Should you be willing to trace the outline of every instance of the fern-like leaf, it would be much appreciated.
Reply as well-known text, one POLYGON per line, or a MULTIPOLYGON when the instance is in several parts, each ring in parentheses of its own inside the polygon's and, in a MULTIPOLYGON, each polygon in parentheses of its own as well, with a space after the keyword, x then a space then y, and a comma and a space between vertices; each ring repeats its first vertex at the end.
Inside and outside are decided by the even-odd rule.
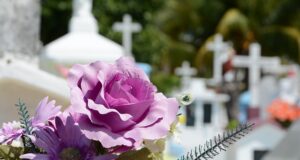
POLYGON ((22 102, 19 98, 18 104, 15 104, 15 105, 18 109, 18 113, 20 117, 19 119, 21 124, 21 126, 24 130, 25 134, 31 135, 33 130, 32 125, 31 127, 30 116, 26 106, 24 102, 22 102))
POLYGON ((226 151, 227 148, 232 144, 243 137, 247 134, 248 134, 254 125, 255 124, 244 124, 246 125, 241 125, 239 126, 235 129, 224 132, 222 135, 219 134, 205 143, 204 145, 200 145, 193 150, 192 150, 185 155, 177 159, 178 160, 205 160, 212 159, 216 156, 222 151, 226 151))
POLYGON ((22 102, 19 98, 18 104, 15 104, 15 105, 18 109, 18 113, 20 117, 19 120, 20 118, 21 127, 23 128, 24 134, 23 133, 22 138, 25 148, 25 153, 31 152, 35 152, 37 149, 28 136, 28 135, 32 135, 33 129, 30 119, 30 116, 27 108, 24 102, 22 102))

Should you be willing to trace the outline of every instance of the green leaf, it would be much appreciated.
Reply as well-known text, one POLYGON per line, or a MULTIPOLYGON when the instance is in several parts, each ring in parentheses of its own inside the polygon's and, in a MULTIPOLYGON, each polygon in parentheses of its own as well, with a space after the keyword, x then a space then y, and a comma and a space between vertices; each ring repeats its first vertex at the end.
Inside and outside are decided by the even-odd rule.
POLYGON ((118 160, 154 160, 154 159, 150 157, 151 153, 147 148, 143 148, 143 149, 136 151, 129 151, 122 154, 116 159, 118 160))
POLYGON ((6 145, 0 145, 0 159, 11 160, 20 160, 20 155, 22 155, 24 151, 24 148, 18 147, 14 147, 6 145))

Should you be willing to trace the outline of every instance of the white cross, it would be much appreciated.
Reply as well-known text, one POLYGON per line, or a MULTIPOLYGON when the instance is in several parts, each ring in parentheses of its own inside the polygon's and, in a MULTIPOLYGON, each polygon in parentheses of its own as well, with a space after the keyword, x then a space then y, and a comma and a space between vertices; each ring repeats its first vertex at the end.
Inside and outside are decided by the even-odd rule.
POLYGON ((125 50, 125 52, 128 56, 132 56, 132 51, 131 53, 132 45, 132 33, 137 32, 139 32, 141 29, 141 25, 138 23, 133 23, 132 20, 131 16, 127 14, 126 13, 123 17, 123 22, 118 22, 114 23, 113 28, 115 31, 119 31, 122 32, 122 43, 125 50))
POLYGON ((263 68, 269 68, 276 67, 281 64, 280 63, 280 59, 275 57, 261 57, 261 48, 259 44, 257 43, 252 43, 250 46, 249 52, 250 56, 236 56, 234 57, 232 62, 234 67, 242 67, 249 68, 249 84, 251 99, 250 103, 250 107, 259 107, 259 84, 258 84, 260 80, 260 70, 263 68))
POLYGON ((222 81, 222 66, 225 61, 229 59, 228 53, 230 47, 229 43, 223 42, 223 38, 222 35, 218 34, 217 34, 214 39, 214 41, 207 44, 207 48, 212 51, 213 51, 214 55, 213 65, 213 79, 214 83, 218 84, 219 83, 222 81))
POLYGON ((188 84, 190 84, 191 77, 197 74, 197 70, 196 69, 191 67, 189 62, 187 61, 185 61, 183 62, 181 67, 175 69, 175 74, 182 77, 182 86, 185 90, 188 86, 188 84))
POLYGON ((92 13, 92 2, 93 4, 92 0, 73 0, 73 12, 74 16, 80 16, 91 15, 92 13))

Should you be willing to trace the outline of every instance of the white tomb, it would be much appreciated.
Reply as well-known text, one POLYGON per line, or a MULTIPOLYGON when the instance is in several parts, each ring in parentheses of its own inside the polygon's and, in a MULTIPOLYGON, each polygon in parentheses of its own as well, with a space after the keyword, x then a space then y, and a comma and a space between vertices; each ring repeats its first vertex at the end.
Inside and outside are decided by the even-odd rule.
MULTIPOLYGON (((217 133, 221 132, 227 123, 227 120, 225 108, 223 106, 224 102, 229 101, 229 96, 225 94, 217 94, 214 90, 206 88, 206 79, 196 78, 192 78, 192 76, 196 75, 197 71, 196 69, 191 67, 188 61, 184 61, 181 67, 175 69, 176 75, 181 76, 181 80, 182 84, 181 88, 182 89, 173 94, 187 93, 191 94, 194 101, 191 105, 186 107, 190 107, 194 104, 193 111, 195 117, 195 121, 193 126, 185 126, 185 125, 181 127, 181 133, 179 134, 181 143, 180 144, 184 149, 187 153, 190 149, 194 149, 194 147, 199 145, 203 143, 217 133), (204 116, 204 104, 212 104, 211 118, 211 122, 206 124, 203 122, 204 116)), ((182 107, 182 111, 184 115, 188 115, 185 112, 185 107, 182 107)), ((222 156, 218 157, 222 159, 222 156)))
POLYGON ((223 106, 224 102, 229 101, 229 96, 225 94, 218 94, 213 90, 207 89, 205 83, 205 79, 195 78, 191 78, 189 82, 189 87, 185 89, 185 93, 190 93, 194 100, 193 105, 195 106, 194 110, 195 114, 195 123, 193 127, 183 126, 181 137, 182 144, 185 149, 191 149, 192 147, 204 142, 207 138, 211 138, 211 136, 217 133, 222 131, 222 129, 226 126, 227 122, 226 112, 223 106), (212 108, 211 123, 208 125, 204 124, 203 119, 204 117, 203 106, 205 103, 212 104, 212 108))
POLYGON ((129 14, 125 14, 123 17, 123 22, 118 22, 114 23, 113 28, 116 31, 122 32, 122 42, 125 52, 126 56, 128 56, 133 57, 132 52, 132 33, 140 31, 142 27, 141 26, 139 23, 134 23, 132 22, 132 18, 129 14))
POLYGON ((227 157, 225 158, 228 160, 254 160, 254 156, 255 151, 270 151, 275 148, 278 143, 284 138, 285 132, 285 131, 278 127, 274 125, 270 124, 261 124, 263 125, 259 126, 252 131, 247 135, 237 142, 229 147, 228 151, 226 153, 227 157))
MULTIPOLYGON (((199 106, 203 106, 203 104, 207 103, 212 104, 212 125, 215 127, 219 128, 219 129, 226 126, 227 122, 226 112, 224 107, 222 106, 225 102, 229 101, 230 97, 228 96, 229 95, 216 93, 214 90, 206 88, 205 81, 206 80, 198 78, 195 78, 191 79, 190 84, 191 84, 188 90, 188 91, 193 97, 196 104, 194 105, 199 106)), ((203 109, 198 107, 196 110, 196 113, 197 117, 195 127, 203 125, 202 118, 204 116, 203 109)))
POLYGON ((47 96, 49 97, 49 100, 56 100, 56 104, 66 107, 69 105, 69 90, 66 83, 63 79, 59 78, 39 69, 37 66, 29 62, 25 62, 24 60, 19 60, 8 54, 4 54, 6 55, 0 59, 0 112, 1 114, 0 119, 0 123, 14 120, 18 120, 18 112, 15 106, 19 99, 26 103, 31 114, 32 115, 39 101, 43 98, 47 96))
POLYGON ((52 73, 59 74, 58 67, 63 66, 67 68, 76 63, 85 64, 98 60, 109 62, 113 62, 117 59, 124 55, 123 48, 118 44, 106 38, 98 33, 98 29, 97 22, 91 11, 92 7, 92 0, 73 0, 73 14, 70 23, 69 29, 69 33, 45 46, 41 56, 40 64, 42 68, 52 73))
POLYGON ((207 44, 207 48, 212 51, 213 51, 214 56, 213 61, 213 76, 212 83, 216 84, 220 84, 222 81, 222 66, 229 58, 229 54, 231 46, 230 45, 228 42, 223 42, 223 38, 222 35, 218 34, 214 37, 214 41, 207 44))
POLYGON ((276 67, 280 65, 280 59, 276 57, 261 57, 261 48, 259 44, 257 43, 252 43, 250 46, 249 52, 249 56, 235 56, 232 61, 234 67, 247 68, 249 68, 249 88, 251 96, 250 107, 255 108, 259 107, 259 93, 260 71, 263 68, 269 68, 276 67))

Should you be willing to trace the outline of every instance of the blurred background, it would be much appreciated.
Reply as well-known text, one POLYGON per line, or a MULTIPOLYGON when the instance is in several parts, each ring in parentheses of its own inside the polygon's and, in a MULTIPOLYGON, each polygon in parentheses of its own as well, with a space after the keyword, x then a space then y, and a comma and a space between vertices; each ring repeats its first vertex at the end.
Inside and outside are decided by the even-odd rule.
MULTIPOLYGON (((187 0, 183 1, 177 0, 150 0, 143 2, 137 0, 123 1, 112 0, 108 1, 104 0, 94 0, 93 13, 97 20, 99 25, 99 33, 112 40, 120 44, 122 43, 122 34, 113 30, 112 25, 117 21, 121 21, 124 14, 129 13, 135 21, 141 24, 143 29, 137 34, 134 34, 132 50, 135 58, 138 62, 145 62, 153 66, 153 71, 151 76, 155 83, 162 91, 167 92, 174 86, 179 85, 178 80, 174 75, 174 69, 179 66, 185 60, 190 61, 191 65, 197 68, 199 76, 208 78, 212 76, 212 71, 213 55, 208 53, 205 44, 217 33, 221 33, 225 40, 229 40, 232 42, 237 54, 247 54, 250 42, 259 42, 262 46, 262 55, 267 56, 278 56, 287 61, 292 61, 298 64, 300 60, 299 41, 300 17, 299 1, 295 0, 281 0, 283 1, 271 0, 264 1, 256 0, 187 0)), ((42 0, 42 7, 41 34, 41 41, 45 45, 67 33, 69 21, 72 13, 72 0, 63 1, 57 0, 42 0)))
POLYGON ((238 143, 232 146, 228 152, 220 154, 216 159, 223 160, 274 160, 276 156, 281 160, 299 160, 300 156, 296 148, 300 148, 296 135, 300 135, 300 105, 299 101, 300 85, 300 0, 294 0, 149 0, 145 1, 135 0, 120 1, 116 0, 0 0, 0 118, 1 122, 10 121, 17 118, 16 110, 12 109, 20 97, 29 105, 31 113, 41 98, 47 95, 65 107, 69 105, 69 92, 66 82, 66 77, 68 70, 73 64, 80 63, 85 64, 96 60, 100 60, 112 63, 121 56, 128 56, 135 60, 136 64, 148 74, 151 80, 157 87, 159 91, 171 97, 178 97, 189 93, 194 101, 190 104, 181 107, 178 130, 173 138, 169 138, 164 151, 166 160, 174 160, 194 147, 226 129, 232 129, 241 123, 252 122, 256 124, 253 131, 238 143))

